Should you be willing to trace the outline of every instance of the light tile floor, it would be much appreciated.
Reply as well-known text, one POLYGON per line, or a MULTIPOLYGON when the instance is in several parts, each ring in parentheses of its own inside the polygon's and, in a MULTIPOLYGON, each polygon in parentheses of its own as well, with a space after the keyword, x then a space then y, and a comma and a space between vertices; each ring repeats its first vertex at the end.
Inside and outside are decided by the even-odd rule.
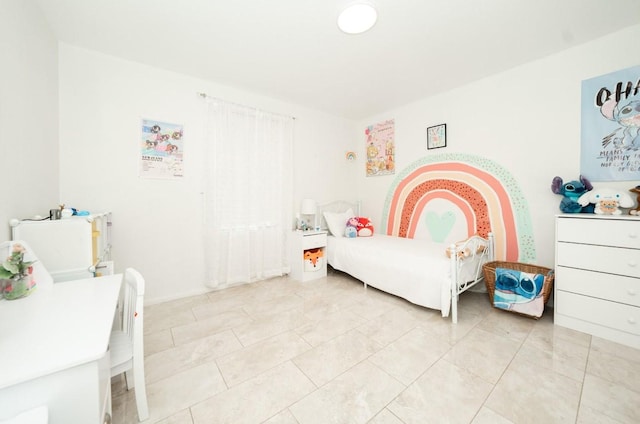
MULTIPOLYGON (((342 273, 329 270, 328 278, 302 283, 284 277, 145 307, 145 365, 150 416, 146 423, 179 424, 256 423, 304 424, 353 423, 397 424, 407 423, 640 423, 640 351, 553 325, 551 308, 539 321, 492 309, 486 294, 466 293, 461 296, 458 325, 441 317, 439 312, 422 308, 371 288, 365 290, 361 283, 342 273)), ((137 415, 133 391, 124 391, 124 379, 116 376, 112 383, 114 424, 137 423, 137 415)))

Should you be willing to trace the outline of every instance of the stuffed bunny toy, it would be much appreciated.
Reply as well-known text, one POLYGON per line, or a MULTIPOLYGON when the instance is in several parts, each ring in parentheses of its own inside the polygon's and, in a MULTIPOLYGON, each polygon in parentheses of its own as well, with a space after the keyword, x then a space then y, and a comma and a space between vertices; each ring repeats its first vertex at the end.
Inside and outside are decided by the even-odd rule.
POLYGON ((578 202, 581 206, 586 206, 590 203, 595 204, 594 214, 611 215, 619 215, 623 212, 618 208, 629 208, 634 206, 634 202, 630 195, 625 192, 623 192, 607 188, 603 188, 590 191, 579 197, 578 202))

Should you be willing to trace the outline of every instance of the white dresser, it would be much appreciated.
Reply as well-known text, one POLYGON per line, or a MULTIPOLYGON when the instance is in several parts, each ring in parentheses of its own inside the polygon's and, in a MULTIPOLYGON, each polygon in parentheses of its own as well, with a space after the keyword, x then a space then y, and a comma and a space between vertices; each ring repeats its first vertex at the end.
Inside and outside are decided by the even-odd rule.
POLYGON ((554 294, 554 324, 570 328, 640 349, 640 218, 631 216, 606 216, 591 214, 566 214, 556 216, 556 270, 554 294))

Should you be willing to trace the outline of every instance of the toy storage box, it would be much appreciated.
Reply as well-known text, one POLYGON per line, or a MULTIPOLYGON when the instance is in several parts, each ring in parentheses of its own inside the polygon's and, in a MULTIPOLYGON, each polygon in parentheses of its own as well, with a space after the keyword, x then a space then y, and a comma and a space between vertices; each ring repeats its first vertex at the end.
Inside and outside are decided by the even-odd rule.
POLYGON ((552 292, 555 276, 554 271, 546 267, 530 264, 516 262, 494 261, 483 264, 483 268, 484 278, 491 305, 495 308, 494 301, 494 296, 496 288, 496 269, 500 268, 524 272, 531 274, 540 274, 544 276, 543 285, 537 298, 541 298, 542 304, 542 308, 539 316, 528 313, 523 313, 508 309, 502 309, 500 310, 507 311, 529 317, 535 319, 539 319, 544 311, 544 306, 548 301, 552 292))
POLYGON ((304 268, 304 272, 315 272, 324 269, 324 252, 323 248, 315 248, 313 249, 308 249, 303 252, 304 268))

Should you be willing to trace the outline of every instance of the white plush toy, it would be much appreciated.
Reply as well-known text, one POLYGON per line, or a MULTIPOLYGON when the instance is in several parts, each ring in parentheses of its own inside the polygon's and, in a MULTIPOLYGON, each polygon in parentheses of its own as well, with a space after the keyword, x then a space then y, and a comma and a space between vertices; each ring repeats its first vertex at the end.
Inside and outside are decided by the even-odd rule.
POLYGON ((615 215, 619 215, 623 212, 618 208, 629 208, 634 206, 634 202, 630 195, 625 192, 622 192, 606 188, 596 189, 587 192, 578 198, 578 203, 583 207, 591 203, 595 204, 594 214, 615 215))

